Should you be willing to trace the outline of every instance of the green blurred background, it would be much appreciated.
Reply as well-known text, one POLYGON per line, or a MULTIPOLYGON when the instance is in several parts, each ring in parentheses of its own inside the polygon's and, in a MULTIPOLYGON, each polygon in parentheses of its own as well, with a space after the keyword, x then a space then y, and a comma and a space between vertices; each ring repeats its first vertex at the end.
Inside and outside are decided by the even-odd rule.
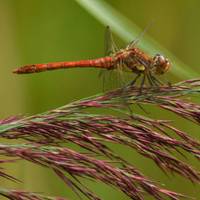
MULTIPOLYGON (((12 70, 19 66, 27 64, 36 63, 94 58, 104 55, 104 33, 105 27, 85 10, 74 0, 0 0, 0 88, 1 92, 0 105, 1 105, 0 114, 1 118, 19 114, 26 115, 30 115, 58 107, 72 101, 98 93, 102 91, 102 84, 98 77, 98 70, 94 69, 72 69, 65 71, 56 71, 30 75, 20 76, 12 74, 12 70)), ((107 0, 108 3, 136 24, 143 30, 151 20, 155 20, 152 26, 147 33, 158 42, 199 74, 200 74, 200 1, 196 0, 189 1, 187 0, 150 0, 107 0)), ((59 195, 68 197, 72 199, 78 199, 70 190, 66 188, 62 182, 49 171, 26 163, 23 163, 14 167, 10 164, 9 172, 14 175, 23 180, 23 183, 18 185, 2 182, 1 186, 6 186, 13 187, 35 191, 44 192, 50 195, 59 195)), ((199 186, 194 185, 182 178, 177 176, 166 177, 162 172, 149 161, 131 152, 122 150, 121 153, 132 158, 134 164, 140 168, 146 175, 166 184, 167 188, 188 194, 200 199, 200 191, 199 186)), ((106 199, 129 199, 122 194, 104 185, 103 184, 86 183, 98 193, 102 197, 106 199)), ((199 138, 199 128, 190 123, 186 123, 179 119, 172 116, 179 122, 178 126, 199 138)), ((170 81, 180 80, 173 75, 169 75, 170 81)), ((192 160, 192 163, 199 169, 199 164, 192 160)), ((166 114, 165 118, 170 118, 170 114, 166 114)))

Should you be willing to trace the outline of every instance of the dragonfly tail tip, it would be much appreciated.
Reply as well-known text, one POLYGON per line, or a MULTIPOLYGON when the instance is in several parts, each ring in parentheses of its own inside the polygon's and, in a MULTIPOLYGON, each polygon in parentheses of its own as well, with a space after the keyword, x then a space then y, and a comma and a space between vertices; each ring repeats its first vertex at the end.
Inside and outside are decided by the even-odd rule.
POLYGON ((15 74, 20 74, 19 70, 18 69, 14 69, 12 72, 15 74))

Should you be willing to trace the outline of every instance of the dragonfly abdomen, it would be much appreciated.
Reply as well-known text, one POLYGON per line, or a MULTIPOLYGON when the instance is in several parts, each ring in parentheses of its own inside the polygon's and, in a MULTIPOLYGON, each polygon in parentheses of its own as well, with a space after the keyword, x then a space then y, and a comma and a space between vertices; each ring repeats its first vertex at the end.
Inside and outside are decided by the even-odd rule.
POLYGON ((86 67, 101 68, 110 69, 114 67, 114 62, 112 57, 106 57, 102 58, 88 60, 72 61, 62 62, 58 62, 43 64, 38 64, 26 65, 14 70, 14 73, 20 74, 35 73, 49 70, 62 69, 71 68, 86 67))

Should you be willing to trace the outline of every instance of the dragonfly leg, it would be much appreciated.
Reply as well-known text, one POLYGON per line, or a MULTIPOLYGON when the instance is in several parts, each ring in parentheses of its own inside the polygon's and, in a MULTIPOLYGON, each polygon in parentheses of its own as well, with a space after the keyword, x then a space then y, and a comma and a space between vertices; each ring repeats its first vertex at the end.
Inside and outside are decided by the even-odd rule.
POLYGON ((123 86, 122 91, 121 95, 122 93, 122 98, 121 99, 122 103, 125 108, 125 110, 126 108, 129 113, 131 117, 132 115, 133 117, 133 112, 131 107, 128 101, 124 98, 123 99, 124 94, 125 96, 127 91, 125 90, 128 88, 124 87, 123 86))
POLYGON ((130 116, 133 116, 133 111, 130 105, 127 104, 126 106, 130 114, 130 116))
POLYGON ((157 78, 151 75, 151 77, 154 83, 159 86, 160 85, 164 85, 164 83, 157 78))
POLYGON ((149 114, 149 112, 144 109, 140 103, 136 103, 136 104, 145 114, 149 114))
MULTIPOLYGON (((145 82, 146 78, 146 74, 144 74, 142 80, 139 91, 139 95, 143 93, 142 92, 145 82)), ((148 114, 150 113, 146 111, 140 104, 141 103, 136 103, 136 104, 144 113, 148 114)))
MULTIPOLYGON (((129 103, 124 100, 123 103, 125 107, 125 109, 126 107, 128 111, 130 116, 132 117, 134 115, 133 110, 129 104, 129 103)), ((139 107, 137 108, 140 108, 145 114, 149 114, 149 112, 147 112, 139 102, 136 102, 135 105, 139 107)))
POLYGON ((154 85, 158 86, 156 82, 156 85, 155 83, 152 79, 150 74, 147 74, 147 78, 150 85, 151 86, 156 86, 154 85))
POLYGON ((128 85, 133 86, 141 75, 142 74, 137 74, 137 76, 133 79, 135 80, 131 81, 132 82, 128 85))
MULTIPOLYGON (((165 79, 164 82, 168 87, 172 87, 172 86, 171 82, 170 82, 165 79)), ((164 85, 164 84, 163 83, 163 85, 164 85)))
POLYGON ((167 80, 167 85, 170 87, 172 87, 172 83, 168 81, 167 80))
POLYGON ((166 77, 163 77, 163 81, 160 81, 161 80, 155 77, 153 77, 157 79, 155 80, 159 80, 157 81, 161 82, 162 85, 166 84, 166 86, 167 84, 170 88, 172 85, 169 81, 164 78, 166 77))
POLYGON ((156 77, 154 76, 150 73, 149 74, 149 75, 154 84, 158 85, 156 86, 164 85, 164 83, 156 77))
POLYGON ((172 87, 171 83, 170 82, 165 80, 164 82, 159 79, 151 74, 149 74, 149 78, 152 80, 150 81, 154 83, 153 84, 157 86, 159 90, 159 86, 165 85, 165 83, 168 87, 172 87))
MULTIPOLYGON (((133 86, 134 85, 141 75, 142 74, 137 74, 137 75, 132 82, 127 85, 129 86, 133 86)), ((130 105, 126 102, 125 101, 125 106, 126 106, 130 114, 130 116, 133 116, 133 111, 130 105)), ((139 107, 144 113, 149 114, 142 106, 140 103, 136 102, 135 105, 139 107)), ((144 76, 141 84, 141 87, 140 90, 143 86, 145 81, 145 77, 144 76)), ((142 89, 140 92, 141 94, 142 89)))
MULTIPOLYGON (((135 105, 139 107, 137 108, 140 108, 145 114, 149 114, 149 112, 145 110, 141 104, 136 102, 135 105)), ((126 106, 129 112, 130 116, 133 116, 133 110, 130 105, 126 104, 125 106, 126 106)))
POLYGON ((146 78, 146 75, 144 74, 142 79, 139 91, 139 94, 141 94, 143 89, 146 78))

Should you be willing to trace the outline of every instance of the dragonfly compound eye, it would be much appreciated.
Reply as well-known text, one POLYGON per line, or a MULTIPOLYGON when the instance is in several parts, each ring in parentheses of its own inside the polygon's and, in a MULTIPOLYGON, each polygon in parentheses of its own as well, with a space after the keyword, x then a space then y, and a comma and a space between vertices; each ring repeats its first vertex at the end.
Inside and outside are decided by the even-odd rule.
POLYGON ((165 73, 169 70, 171 65, 168 59, 163 56, 159 54, 156 54, 153 59, 153 65, 155 68, 155 72, 156 74, 160 74, 160 75, 165 73))

